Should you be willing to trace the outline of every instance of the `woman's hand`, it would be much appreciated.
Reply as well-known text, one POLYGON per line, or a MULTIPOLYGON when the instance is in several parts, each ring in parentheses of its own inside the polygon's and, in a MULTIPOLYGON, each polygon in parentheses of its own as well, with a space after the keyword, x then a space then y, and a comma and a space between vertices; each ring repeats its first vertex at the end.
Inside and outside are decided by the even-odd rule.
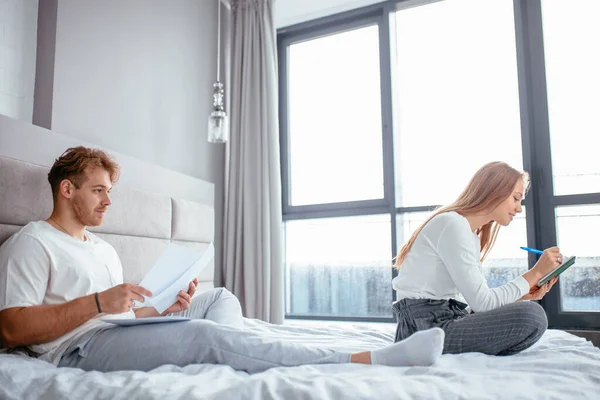
POLYGON ((518 300, 541 300, 545 295, 545 294, 549 292, 552 287, 557 281, 559 277, 554 277, 540 287, 536 286, 533 287, 528 294, 525 295, 518 300))
POLYGON ((523 276, 528 282, 532 289, 537 288, 537 282, 560 265, 563 261, 563 257, 558 247, 550 247, 552 248, 545 249, 533 268, 526 272, 523 276))
POLYGON ((558 247, 550 247, 552 248, 545 249, 539 259, 536 263, 532 269, 536 270, 542 274, 542 277, 546 275, 558 267, 563 261, 563 257, 558 247))

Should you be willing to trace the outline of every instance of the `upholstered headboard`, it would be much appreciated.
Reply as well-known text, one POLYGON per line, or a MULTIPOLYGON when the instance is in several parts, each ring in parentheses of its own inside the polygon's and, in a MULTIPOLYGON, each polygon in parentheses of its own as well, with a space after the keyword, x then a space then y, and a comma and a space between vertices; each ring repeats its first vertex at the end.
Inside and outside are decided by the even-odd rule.
MULTIPOLYGON (((111 197, 112 203, 107 213, 103 225, 89 229, 114 246, 122 261, 125 282, 139 283, 171 241, 200 250, 205 249, 214 238, 214 184, 160 167, 155 165, 107 150, 121 165, 122 172, 120 181, 113 188, 111 197), (189 195, 193 200, 182 196, 189 195)), ((48 167, 66 148, 81 144, 90 147, 99 147, 54 132, 0 115, 0 244, 27 223, 34 220, 46 219, 52 211, 51 189, 47 180, 48 167)), ((198 276, 200 283, 197 294, 214 287, 214 261, 198 276)))
MULTIPOLYGON (((103 225, 88 229, 114 246, 122 261, 125 281, 138 284, 171 241, 203 251, 214 238, 214 217, 212 208, 195 202, 142 191, 116 184, 113 189, 111 198, 113 203, 109 208, 103 225)), ((52 210, 52 197, 47 175, 49 168, 0 156, 0 244, 28 222, 47 218, 52 210)), ((199 277, 199 292, 213 287, 214 265, 203 271, 199 277)))

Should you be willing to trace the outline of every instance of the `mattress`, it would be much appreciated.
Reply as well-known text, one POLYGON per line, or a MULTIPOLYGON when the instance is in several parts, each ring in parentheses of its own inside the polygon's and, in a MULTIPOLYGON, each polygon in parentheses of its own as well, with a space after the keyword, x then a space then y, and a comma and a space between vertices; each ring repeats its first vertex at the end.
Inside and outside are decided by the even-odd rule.
MULTIPOLYGON (((184 367, 166 365, 149 372, 124 371, 107 373, 91 372, 69 368, 58 368, 40 360, 12 354, 0 354, 0 399, 68 398, 79 399, 246 399, 445 399, 600 399, 600 350, 584 339, 559 330, 548 330, 537 344, 522 353, 506 357, 498 357, 475 353, 455 355, 443 355, 435 365, 428 367, 390 367, 347 364, 343 365, 309 365, 297 367, 277 368, 253 375, 234 370, 228 366, 195 364, 184 367)), ((393 326, 386 325, 378 329, 362 326, 330 323, 313 326, 272 325, 258 320, 245 319, 245 329, 252 330, 270 338, 287 340, 346 351, 361 351, 388 345, 393 341, 393 326)))

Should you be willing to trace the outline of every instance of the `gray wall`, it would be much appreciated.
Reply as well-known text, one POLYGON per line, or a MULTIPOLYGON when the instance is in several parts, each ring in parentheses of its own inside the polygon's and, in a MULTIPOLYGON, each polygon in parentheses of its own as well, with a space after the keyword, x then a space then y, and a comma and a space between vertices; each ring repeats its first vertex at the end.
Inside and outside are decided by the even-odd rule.
POLYGON ((52 130, 98 144, 209 181, 222 181, 223 147, 208 144, 206 139, 207 117, 211 109, 212 96, 211 87, 216 75, 216 1, 181 0, 168 2, 161 0, 58 0, 52 114, 52 130))
MULTIPOLYGON (((207 119, 212 103, 212 84, 216 77, 216 28, 217 0, 180 0, 174 1, 152 0, 44 0, 40 3, 38 25, 28 11, 34 3, 34 12, 38 15, 37 0, 0 0, 0 10, 16 8, 18 16, 27 17, 27 23, 15 24, 8 30, 10 35, 19 34, 30 39, 22 47, 29 56, 34 53, 34 61, 22 67, 31 72, 36 69, 35 56, 37 26, 41 28, 38 49, 35 100, 23 119, 31 121, 33 108, 34 121, 39 125, 68 136, 214 183, 215 193, 217 265, 220 265, 224 156, 224 146, 207 143, 207 119)), ((32 82, 27 92, 33 94, 32 82)))
POLYGON ((38 0, 0 0, 0 113, 18 119, 29 122, 32 120, 35 72, 37 20, 38 10, 38 0))

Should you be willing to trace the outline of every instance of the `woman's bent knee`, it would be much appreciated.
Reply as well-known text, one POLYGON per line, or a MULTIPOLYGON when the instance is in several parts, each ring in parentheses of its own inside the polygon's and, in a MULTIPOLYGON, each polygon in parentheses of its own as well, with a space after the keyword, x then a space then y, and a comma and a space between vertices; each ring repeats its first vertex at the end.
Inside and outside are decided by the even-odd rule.
POLYGON ((530 301, 523 301, 514 304, 518 305, 519 313, 523 316, 529 321, 529 325, 531 326, 532 334, 538 333, 540 338, 546 330, 548 326, 548 322, 547 317, 545 311, 538 303, 530 301))
POLYGON ((519 326, 519 335, 514 338, 521 337, 511 348, 500 353, 500 355, 508 355, 517 353, 530 347, 538 341, 542 337, 546 330, 548 325, 547 317, 543 308, 537 303, 529 301, 514 303, 512 307, 515 317, 520 321, 519 326))

